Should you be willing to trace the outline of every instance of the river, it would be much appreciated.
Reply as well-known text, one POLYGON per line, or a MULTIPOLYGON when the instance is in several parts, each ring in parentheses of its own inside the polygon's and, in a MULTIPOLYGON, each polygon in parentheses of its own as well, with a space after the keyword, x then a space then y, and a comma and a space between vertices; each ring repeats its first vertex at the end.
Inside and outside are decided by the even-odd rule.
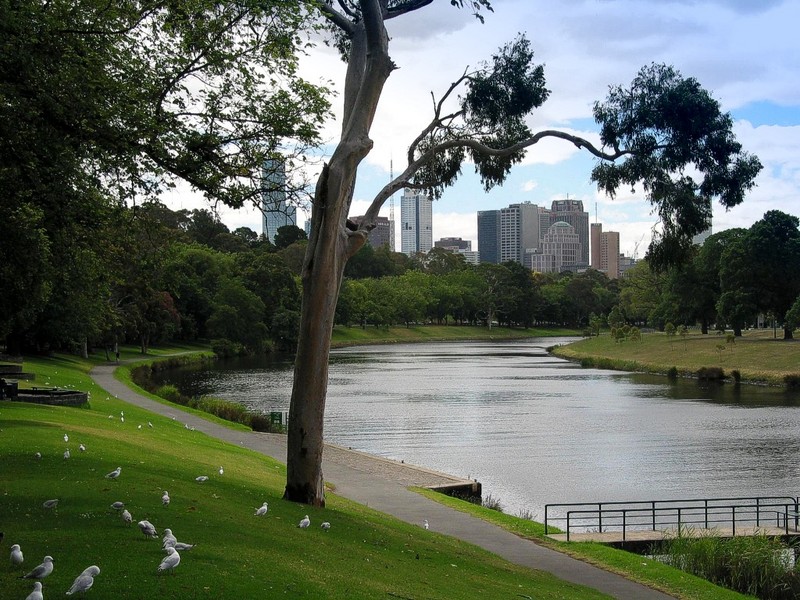
MULTIPOLYGON (((675 383, 662 377, 585 368, 549 355, 546 348, 569 339, 542 338, 518 342, 477 342, 406 344, 339 349, 332 352, 325 429, 326 441, 477 480, 511 515, 525 511, 541 521, 545 503, 800 494, 800 394, 774 388, 680 380, 675 383)), ((162 375, 187 393, 212 395, 238 401, 260 412, 288 411, 292 373, 291 360, 223 361, 207 369, 183 369, 162 375)))

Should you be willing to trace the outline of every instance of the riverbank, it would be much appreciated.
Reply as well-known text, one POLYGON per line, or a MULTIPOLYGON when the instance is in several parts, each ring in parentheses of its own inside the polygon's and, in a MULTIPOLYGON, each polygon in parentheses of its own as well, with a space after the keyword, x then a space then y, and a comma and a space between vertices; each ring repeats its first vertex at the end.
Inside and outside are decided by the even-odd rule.
POLYGON ((575 330, 559 328, 535 328, 521 329, 495 326, 491 328, 466 325, 415 325, 409 327, 395 326, 386 328, 380 327, 353 327, 335 326, 332 337, 332 347, 341 347, 359 345, 405 343, 490 340, 512 340, 539 337, 578 336, 582 334, 575 330))
POLYGON ((800 383, 800 340, 774 339, 772 331, 746 331, 742 337, 734 338, 714 333, 704 335, 693 332, 684 336, 676 335, 671 336, 658 332, 641 334, 641 340, 617 342, 608 333, 551 349, 553 355, 579 362, 585 367, 653 373, 679 377, 701 377, 753 384, 794 387, 800 383))

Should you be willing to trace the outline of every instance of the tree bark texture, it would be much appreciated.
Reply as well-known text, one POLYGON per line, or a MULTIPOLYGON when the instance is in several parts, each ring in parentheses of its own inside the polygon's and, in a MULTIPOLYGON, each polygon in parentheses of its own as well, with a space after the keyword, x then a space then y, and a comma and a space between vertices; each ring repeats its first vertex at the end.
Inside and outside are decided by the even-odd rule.
POLYGON ((319 178, 312 204, 312 227, 302 272, 302 301, 300 327, 288 426, 287 455, 287 482, 284 498, 317 506, 324 506, 324 483, 322 470, 323 426, 328 379, 328 362, 337 301, 346 262, 366 241, 366 231, 348 231, 346 224, 359 164, 373 147, 369 134, 383 86, 392 69, 388 53, 388 38, 383 23, 379 0, 361 0, 363 19, 349 30, 351 45, 345 89, 342 136, 331 158, 319 178))

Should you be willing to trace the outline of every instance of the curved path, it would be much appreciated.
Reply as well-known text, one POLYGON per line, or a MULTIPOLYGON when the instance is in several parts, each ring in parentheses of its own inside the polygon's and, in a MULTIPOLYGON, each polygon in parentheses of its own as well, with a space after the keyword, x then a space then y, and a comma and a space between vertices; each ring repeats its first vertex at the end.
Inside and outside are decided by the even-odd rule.
MULTIPOLYGON (((409 485, 428 485, 450 479, 447 475, 326 444, 323 462, 324 478, 335 485, 337 494, 410 523, 420 524, 427 518, 432 530, 470 542, 494 553, 513 563, 549 572, 564 580, 596 589, 614 598, 625 600, 668 600, 670 596, 517 536, 496 526, 428 499, 407 489, 409 485)), ((284 435, 236 431, 183 411, 177 406, 162 404, 141 396, 113 377, 117 365, 103 365, 94 368, 90 374, 97 384, 120 399, 155 413, 176 418, 202 432, 285 462, 286 440, 284 435)))

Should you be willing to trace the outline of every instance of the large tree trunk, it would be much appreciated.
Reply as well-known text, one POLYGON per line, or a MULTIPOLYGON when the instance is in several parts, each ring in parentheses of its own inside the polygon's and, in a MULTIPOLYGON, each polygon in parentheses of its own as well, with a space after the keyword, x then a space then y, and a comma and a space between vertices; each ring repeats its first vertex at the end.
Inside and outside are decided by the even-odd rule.
POLYGON ((789 340, 793 339, 793 329, 790 327, 784 327, 784 340, 789 340))
POLYGON ((312 228, 302 271, 303 288, 300 327, 288 426, 287 453, 287 481, 284 497, 290 500, 324 507, 324 484, 322 470, 323 426, 328 377, 330 343, 339 292, 346 261, 365 244, 368 232, 361 228, 357 232, 347 231, 347 218, 352 198, 358 165, 373 147, 369 133, 383 86, 393 68, 388 53, 388 37, 384 28, 379 3, 375 0, 361 0, 363 19, 350 33, 351 45, 345 86, 342 136, 330 160, 319 177, 312 206, 312 228))

